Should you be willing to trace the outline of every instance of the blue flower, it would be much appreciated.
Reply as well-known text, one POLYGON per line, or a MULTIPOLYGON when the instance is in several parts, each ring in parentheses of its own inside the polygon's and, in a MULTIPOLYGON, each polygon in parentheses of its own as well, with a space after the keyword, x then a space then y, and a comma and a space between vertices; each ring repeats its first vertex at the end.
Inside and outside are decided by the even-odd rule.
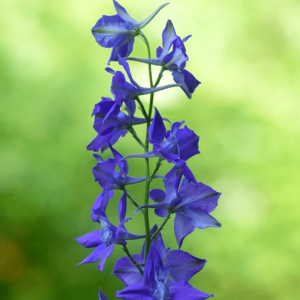
POLYGON ((176 33, 173 25, 171 21, 172 20, 168 20, 165 28, 162 35, 163 43, 163 48, 158 47, 156 53, 157 59, 149 59, 131 58, 127 57, 124 59, 137 61, 160 66, 165 70, 169 70, 172 72, 173 78, 176 83, 181 85, 181 89, 184 91, 188 98, 192 98, 192 94, 200 83, 192 74, 185 69, 186 63, 188 60, 188 58, 184 44, 191 36, 190 35, 186 37, 182 40, 176 33), (171 52, 168 51, 173 47, 171 52))
POLYGON ((145 235, 135 235, 128 232, 125 227, 124 223, 131 219, 125 219, 119 223, 118 228, 109 222, 109 220, 106 215, 101 209, 98 209, 93 212, 98 217, 102 227, 101 229, 87 234, 76 239, 80 244, 87 248, 95 248, 95 250, 81 262, 77 265, 96 262, 97 260, 101 259, 99 263, 97 268, 102 271, 104 270, 104 264, 107 258, 112 254, 113 250, 115 244, 126 244, 126 240, 140 239, 145 237, 145 235))
POLYGON ((112 61, 117 61, 119 56, 124 57, 129 56, 132 51, 134 42, 134 38, 139 34, 141 29, 147 25, 163 7, 167 5, 168 3, 163 4, 158 8, 147 18, 140 22, 137 22, 134 18, 130 17, 124 7, 123 7, 114 0, 113 2, 116 10, 117 14, 112 16, 108 16, 104 15, 100 18, 92 29, 92 33, 94 36, 98 44, 106 48, 113 48, 109 59, 108 64, 112 61))
POLYGON ((111 147, 110 147, 113 154, 115 158, 113 159, 109 158, 104 161, 101 156, 96 154, 92 155, 99 161, 93 168, 93 174, 95 179, 105 191, 114 190, 125 190, 125 186, 128 185, 134 184, 145 181, 147 177, 134 177, 128 176, 129 169, 127 161, 121 159, 123 158, 121 154, 111 147), (119 168, 119 172, 115 171, 117 164, 119 168))
MULTIPOLYGON (((165 268, 159 253, 155 247, 151 245, 146 261, 142 280, 127 287, 121 291, 117 291, 117 295, 116 298, 121 298, 125 300, 160 300, 165 299, 180 300, 184 299, 195 300, 203 300, 213 296, 197 290, 195 289, 185 280, 175 281, 169 278, 169 270, 167 266, 165 268)), ((177 255, 175 259, 180 258, 177 255)))
POLYGON ((103 190, 96 199, 92 207, 91 211, 92 211, 91 215, 92 221, 97 222, 99 222, 99 218, 98 217, 94 212, 95 210, 99 209, 104 212, 106 211, 106 208, 108 203, 111 198, 113 198, 113 191, 111 190, 103 190))
MULTIPOLYGON (((188 281, 205 266, 206 260, 197 258, 184 251, 180 250, 173 250, 169 251, 171 248, 165 248, 162 238, 161 234, 159 233, 152 242, 152 244, 157 251, 159 255, 161 263, 161 266, 164 271, 165 275, 171 277, 173 281, 179 281, 183 280, 188 281)), ((123 281, 126 286, 130 286, 144 280, 136 267, 128 257, 121 257, 116 263, 113 270, 113 274, 123 281)), ((144 251, 144 247, 143 247, 141 255, 135 254, 133 256, 137 264, 143 265, 144 251)))
POLYGON ((96 152, 99 150, 102 152, 106 150, 109 146, 115 144, 121 136, 125 136, 127 132, 132 126, 146 123, 147 122, 145 118, 139 118, 132 116, 134 115, 129 116, 124 113, 120 111, 120 106, 117 105, 116 102, 109 98, 102 98, 102 101, 95 105, 92 115, 95 115, 94 126, 95 131, 99 134, 90 142, 91 143, 87 146, 87 150, 92 150, 96 152))
POLYGON ((180 248, 185 237, 189 234, 193 232, 194 228, 203 229, 207 227, 220 227, 221 224, 209 214, 216 208, 221 193, 217 192, 210 187, 200 182, 192 182, 184 178, 181 183, 183 172, 175 165, 166 175, 164 179, 165 192, 159 189, 154 189, 149 193, 149 197, 157 203, 155 204, 143 205, 138 208, 139 209, 146 207, 151 208, 155 208, 155 213, 162 218, 170 214, 175 213, 174 227, 176 238, 179 248, 180 248))
MULTIPOLYGON (((98 216, 93 212, 99 209, 104 212, 106 211, 106 208, 109 201, 113 196, 113 191, 111 190, 105 190, 100 193, 100 194, 96 199, 92 207, 91 212, 92 210, 91 217, 94 222, 100 222, 98 216)), ((127 191, 125 190, 121 196, 119 201, 119 205, 118 209, 119 213, 119 219, 121 223, 125 218, 127 205, 127 191)))
POLYGON ((127 155, 124 159, 136 157, 144 158, 159 157, 161 160, 166 159, 169 163, 171 162, 181 167, 190 157, 200 153, 198 149, 199 136, 198 136, 191 130, 186 126, 184 128, 180 129, 184 122, 185 121, 173 123, 170 131, 166 131, 163 121, 157 109, 155 109, 154 117, 148 131, 149 135, 149 141, 153 146, 153 150, 146 153, 134 155, 127 155))
POLYGON ((179 84, 172 84, 160 87, 145 88, 140 86, 132 77, 128 63, 121 57, 119 57, 119 62, 124 68, 131 83, 131 84, 127 82, 123 73, 119 71, 116 72, 110 68, 106 68, 106 71, 114 75, 112 81, 111 87, 111 91, 115 98, 118 105, 122 106, 124 100, 135 100, 138 96, 148 94, 159 91, 169 88, 179 86, 179 84))

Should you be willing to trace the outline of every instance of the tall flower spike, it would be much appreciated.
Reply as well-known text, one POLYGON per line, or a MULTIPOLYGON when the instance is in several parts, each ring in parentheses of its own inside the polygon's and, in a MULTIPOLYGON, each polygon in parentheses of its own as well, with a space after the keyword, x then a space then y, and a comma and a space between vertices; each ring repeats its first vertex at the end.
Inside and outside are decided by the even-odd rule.
POLYGON ((149 194, 150 198, 158 203, 155 204, 143 205, 138 208, 139 209, 146 207, 151 208, 155 208, 155 213, 162 218, 168 214, 175 213, 174 227, 176 238, 179 248, 180 248, 185 237, 189 234, 193 232, 194 228, 203 229, 207 227, 220 227, 221 224, 209 214, 216 208, 220 194, 210 187, 200 182, 196 183, 183 179, 181 183, 182 172, 178 173, 178 167, 175 166, 165 175, 164 182, 166 193, 159 189, 152 190, 149 194))
POLYGON ((192 98, 192 94, 200 83, 191 73, 186 70, 184 70, 187 62, 188 58, 184 44, 192 35, 186 36, 183 40, 176 34, 175 29, 171 21, 172 20, 168 20, 165 28, 162 34, 163 48, 158 47, 156 52, 157 58, 155 59, 146 59, 127 57, 124 59, 130 60, 161 66, 164 70, 168 70, 172 71, 173 78, 176 83, 181 85, 181 89, 184 91, 188 98, 192 98), (170 52, 171 46, 173 51, 170 52))
POLYGON ((118 2, 114 0, 113 2, 118 15, 108 16, 104 15, 100 18, 92 29, 92 33, 96 40, 99 45, 106 48, 113 48, 109 59, 108 64, 112 61, 117 61, 119 56, 124 57, 129 56, 133 49, 134 39, 139 33, 141 29, 147 25, 163 7, 169 3, 166 3, 157 8, 149 17, 138 23, 134 18, 130 17, 125 8, 121 6, 118 2))

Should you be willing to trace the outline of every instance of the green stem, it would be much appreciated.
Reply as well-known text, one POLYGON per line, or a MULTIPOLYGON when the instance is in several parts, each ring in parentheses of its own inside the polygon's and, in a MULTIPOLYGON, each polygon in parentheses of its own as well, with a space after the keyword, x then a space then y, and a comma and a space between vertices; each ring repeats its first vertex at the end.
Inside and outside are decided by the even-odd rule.
POLYGON ((146 120, 148 120, 148 116, 144 106, 139 97, 138 98, 138 95, 136 99, 140 106, 142 112, 146 120))
POLYGON ((154 239, 163 228, 165 224, 166 224, 170 217, 171 213, 169 211, 167 215, 158 229, 152 236, 150 240, 150 242, 154 239))
POLYGON ((145 147, 144 143, 140 140, 133 127, 127 130, 132 134, 132 135, 134 139, 138 142, 140 146, 144 149, 145 147))
MULTIPOLYGON (((128 192, 127 190, 127 195, 130 201, 134 206, 138 208, 140 206, 133 198, 128 192)), ((139 210, 144 214, 144 210, 142 209, 139 210)))
POLYGON ((158 87, 157 86, 159 83, 162 77, 163 73, 165 70, 166 69, 162 66, 156 81, 154 85, 154 87, 158 87))
POLYGON ((137 268, 142 276, 143 276, 143 271, 139 265, 134 259, 130 253, 126 245, 124 244, 122 244, 124 252, 126 253, 129 258, 137 268))
MULTIPOLYGON (((144 261, 146 261, 147 255, 149 251, 151 241, 150 230, 149 219, 148 208, 144 208, 144 216, 145 232, 146 236, 145 241, 145 252, 144 261)), ((147 125, 146 131, 145 146, 144 151, 145 153, 149 151, 148 130, 151 123, 152 114, 154 97, 154 93, 150 93, 150 100, 148 112, 147 125)), ((149 168, 149 159, 145 158, 146 181, 145 190, 145 197, 144 204, 147 205, 149 201, 149 193, 151 180, 149 168)), ((151 52, 149 43, 145 35, 141 32, 140 33, 140 34, 144 39, 147 48, 148 54, 148 58, 151 59, 151 52)), ((154 86, 153 84, 151 64, 148 64, 148 71, 149 75, 150 87, 154 86)), ((155 83, 156 87, 158 85, 163 73, 164 69, 162 68, 157 79, 155 83)))
POLYGON ((153 172, 150 177, 151 181, 155 178, 154 177, 157 173, 161 165, 161 161, 162 161, 159 157, 157 161, 154 169, 153 172))

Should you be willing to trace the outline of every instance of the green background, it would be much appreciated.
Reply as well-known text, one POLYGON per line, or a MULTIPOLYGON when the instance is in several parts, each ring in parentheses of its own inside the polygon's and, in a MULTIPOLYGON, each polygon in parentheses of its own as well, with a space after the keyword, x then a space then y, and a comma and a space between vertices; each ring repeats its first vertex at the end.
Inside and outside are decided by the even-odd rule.
MULTIPOLYGON (((220 229, 197 230, 186 238, 182 249, 209 261, 206 267, 190 281, 193 286, 215 296, 218 300, 300 300, 300 267, 299 140, 300 136, 299 97, 300 1, 222 0, 173 0, 143 31, 149 37, 153 55, 157 46, 161 45, 161 34, 167 19, 171 19, 179 36, 194 35, 185 45, 190 59, 186 68, 202 82, 190 101, 179 88, 157 93, 155 104, 163 116, 175 121, 183 121, 200 136, 200 155, 190 159, 188 164, 198 180, 223 193, 214 215, 223 225, 220 229)), ((124 288, 122 282, 110 275, 115 261, 123 254, 118 248, 109 259, 102 274, 94 264, 73 267, 91 252, 80 245, 73 239, 100 227, 89 218, 91 205, 101 189, 93 180, 91 169, 96 162, 85 148, 95 134, 90 115, 95 103, 99 102, 101 96, 110 96, 111 76, 104 71, 111 50, 102 48, 95 42, 89 30, 103 14, 110 15, 115 14, 112 1, 46 0, 2 0, 0 4, 0 135, 0 300, 97 299, 97 290, 101 285, 108 299, 113 299, 116 290, 124 288)), ((137 1, 124 0, 120 2, 133 17, 141 21, 160 5, 161 1, 137 1)), ((129 135, 119 141, 115 148, 124 155, 141 152, 139 147, 129 135)), ((148 86, 147 66, 133 62, 131 66, 133 75, 141 85, 148 86)), ((172 220, 163 232, 166 245, 176 248, 172 220)), ((134 176, 144 176, 144 164, 141 159, 130 163, 130 173, 134 176)), ((126 226, 135 233, 143 233, 142 218, 138 215, 126 226)), ((146 49, 141 40, 136 39, 133 56, 146 57, 146 49)), ((110 202, 108 214, 112 221, 117 222, 117 198, 110 202)), ((143 184, 131 190, 137 200, 142 201, 143 184)), ((141 245, 137 242, 128 246, 133 253, 138 253, 141 245)), ((172 82, 170 75, 164 77, 163 83, 172 82)), ((117 63, 112 63, 110 67, 121 70, 117 63)), ((165 162, 162 174, 170 168, 165 162)), ((158 181, 151 186, 162 187, 158 181)), ((155 217, 152 222, 161 222, 155 217)))

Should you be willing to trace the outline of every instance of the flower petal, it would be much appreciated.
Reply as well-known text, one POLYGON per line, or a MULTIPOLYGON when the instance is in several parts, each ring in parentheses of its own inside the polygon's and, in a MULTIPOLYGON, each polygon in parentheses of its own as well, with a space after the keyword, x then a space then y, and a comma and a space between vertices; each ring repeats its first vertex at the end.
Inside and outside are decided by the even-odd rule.
POLYGON ((96 199, 92 207, 92 210, 91 217, 94 222, 99 222, 99 219, 97 215, 93 213, 95 209, 96 211, 99 207, 103 212, 105 212, 108 202, 113 196, 113 191, 109 190, 107 191, 102 191, 98 197, 96 199))
POLYGON ((129 35, 121 42, 123 43, 114 45, 109 59, 108 62, 108 66, 110 63, 110 61, 118 61, 119 57, 126 57, 130 55, 133 49, 134 39, 135 38, 130 35, 129 35))
POLYGON ((121 298, 124 300, 153 300, 152 295, 148 288, 142 281, 131 286, 126 287, 126 288, 121 291, 117 291, 117 293, 116 298, 121 298))
POLYGON ((177 37, 174 26, 173 25, 171 20, 168 20, 166 24, 166 26, 162 34, 163 44, 163 50, 160 56, 160 58, 164 58, 168 53, 170 48, 171 48, 173 42, 177 37))
POLYGON ((217 192, 210 187, 200 182, 198 183, 187 183, 181 187, 179 193, 182 200, 178 205, 176 209, 180 210, 184 207, 196 207, 202 209, 204 212, 209 213, 213 211, 216 207, 218 203, 218 200, 222 194, 217 192))
POLYGON ((191 286, 188 282, 184 281, 178 281, 173 284, 169 289, 170 295, 172 300, 181 300, 185 299, 192 300, 203 300, 214 296, 205 293, 201 291, 197 290, 191 286))
POLYGON ((130 23, 135 24, 139 23, 136 20, 129 16, 129 15, 124 7, 120 5, 117 1, 113 0, 114 5, 116 10, 118 14, 124 21, 130 23))
POLYGON ((97 267, 99 270, 104 271, 104 265, 107 258, 112 254, 113 250, 115 244, 114 243, 112 244, 108 247, 106 249, 105 253, 104 253, 102 258, 100 262, 97 267))
POLYGON ((189 280, 205 266, 206 260, 197 258, 188 253, 184 251, 178 250, 171 250, 167 255, 165 262, 165 264, 169 266, 169 268, 170 276, 176 281, 184 280, 188 281, 189 280))
POLYGON ((192 94, 195 90, 196 88, 201 82, 200 82, 189 72, 183 69, 184 70, 178 71, 174 71, 172 72, 173 78, 176 83, 181 85, 180 87, 185 93, 188 97, 190 99, 192 98, 192 94))
POLYGON ((129 79, 130 79, 130 82, 137 87, 139 87, 139 86, 136 82, 132 77, 130 70, 129 65, 122 57, 119 57, 119 64, 121 64, 125 70, 129 79))
POLYGON ((159 145, 163 142, 166 131, 166 129, 163 121, 160 114, 156 108, 155 107, 155 112, 154 117, 148 130, 149 138, 149 142, 158 144, 159 145))
POLYGON ((77 266, 86 263, 92 263, 96 261, 101 258, 101 257, 104 253, 106 249, 106 245, 103 243, 101 243, 94 251, 81 262, 75 266, 77 266))
POLYGON ((201 209, 200 208, 196 208, 190 207, 192 208, 186 208, 184 209, 184 213, 186 214, 193 226, 198 228, 200 229, 204 229, 208 227, 221 227, 221 223, 219 222, 214 218, 210 215, 206 213, 201 209))
MULTIPOLYGON (((122 280, 125 285, 126 286, 130 286, 142 281, 143 281, 143 277, 142 276, 137 268, 128 257, 121 257, 116 263, 113 269, 112 273, 116 276, 121 280, 122 280)), ((141 264, 143 263, 143 258, 140 256, 142 255, 134 254, 132 256, 136 262, 136 263, 141 264)))
POLYGON ((189 219, 184 215, 180 213, 176 213, 174 221, 174 229, 177 242, 179 250, 181 248, 184 238, 188 235, 194 231, 194 227, 191 223, 189 219))
POLYGON ((158 203, 162 202, 162 200, 163 202, 166 196, 166 194, 163 190, 159 189, 152 189, 149 194, 149 197, 154 201, 158 203))
POLYGON ((162 8, 169 4, 170 3, 166 3, 164 4, 159 7, 148 17, 142 21, 137 24, 137 28, 141 29, 147 25, 156 15, 162 8))
POLYGON ((120 222, 124 220, 126 215, 127 201, 127 193, 128 192, 124 191, 119 201, 118 212, 119 210, 119 218, 120 222))
POLYGON ((102 242, 100 238, 100 231, 102 230, 97 230, 84 235, 78 238, 75 238, 75 240, 79 242, 82 245, 87 248, 93 248, 99 246, 102 242))
POLYGON ((100 288, 99 291, 99 300, 108 300, 100 288))
POLYGON ((127 23, 118 15, 108 16, 105 15, 100 18, 92 29, 92 33, 94 36, 98 44, 106 48, 110 48, 117 44, 118 45, 124 44, 123 41, 129 38, 133 38, 137 34, 134 30, 134 26, 127 23))

